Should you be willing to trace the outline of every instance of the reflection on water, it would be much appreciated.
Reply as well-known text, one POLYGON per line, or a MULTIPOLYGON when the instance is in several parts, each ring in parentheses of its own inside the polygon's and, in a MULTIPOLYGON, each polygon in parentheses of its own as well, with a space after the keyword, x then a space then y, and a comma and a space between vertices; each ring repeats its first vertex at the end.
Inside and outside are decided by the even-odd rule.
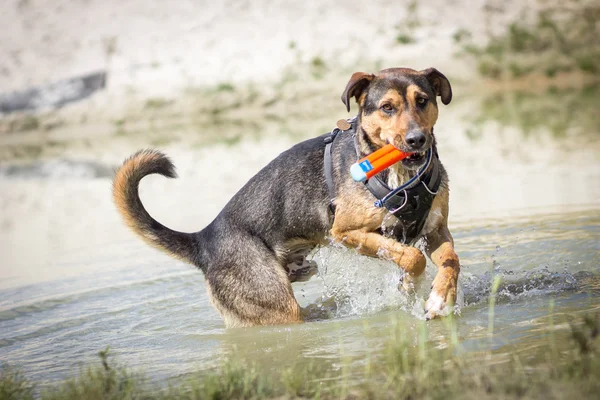
POLYGON ((21 164, 4 166, 0 166, 0 176, 6 177, 23 178, 43 178, 54 179, 77 178, 81 179, 102 178, 111 178, 113 173, 114 169, 108 166, 96 162, 84 160, 80 161, 65 159, 57 159, 59 160, 39 161, 32 162, 25 164, 21 164))
MULTIPOLYGON (((584 140, 598 140, 600 125, 597 105, 600 98, 600 83, 591 83, 581 89, 568 87, 551 87, 541 93, 521 91, 509 92, 500 92, 487 97, 482 100, 480 110, 473 115, 472 120, 474 126, 470 130, 470 136, 474 139, 482 139, 482 132, 477 127, 489 121, 494 121, 505 127, 517 127, 524 137, 545 132, 550 132, 554 138, 559 139, 574 137, 584 140)), ((571 148, 581 147, 581 142, 577 142, 571 148)))
MULTIPOLYGON (((245 354, 270 368, 301 356, 330 359, 334 366, 351 357, 358 365, 381 350, 389 335, 390 320, 399 321, 410 340, 417 341, 423 318, 421 310, 436 269, 430 265, 415 296, 397 291, 401 273, 392 263, 359 256, 354 251, 335 246, 317 251, 312 257, 319 263, 320 275, 307 282, 294 285, 296 296, 312 322, 298 326, 227 330, 209 303, 201 272, 148 248, 123 227, 110 201, 110 180, 103 166, 115 165, 132 151, 149 144, 143 137, 119 138, 116 145, 98 140, 86 153, 77 143, 74 148, 91 162, 76 163, 67 150, 51 160, 0 164, 0 253, 3 257, 0 278, 0 360, 22 366, 32 380, 47 382, 78 373, 73 364, 95 361, 95 353, 109 345, 120 361, 157 378, 168 378, 212 367, 229 353, 245 354)), ((459 294, 457 340, 471 353, 486 347, 505 357, 508 352, 533 353, 548 327, 549 314, 563 323, 577 314, 600 309, 600 184, 599 140, 587 140, 585 148, 566 145, 563 136, 548 132, 561 125, 553 104, 560 96, 575 114, 583 132, 598 136, 595 115, 584 98, 565 92, 556 98, 549 96, 533 110, 535 101, 522 96, 511 109, 518 118, 500 119, 502 102, 484 102, 478 141, 467 134, 474 103, 467 101, 442 109, 436 133, 442 161, 450 173, 452 190, 450 224, 462 264, 459 294), (494 336, 488 336, 488 301, 495 276, 501 277, 495 310, 494 336), (535 125, 536 135, 523 135, 529 123, 535 125)), ((159 221, 178 230, 194 231, 210 223, 228 199, 260 168, 298 139, 269 133, 200 149, 183 140, 165 147, 179 169, 178 181, 149 177, 141 184, 141 196, 146 206, 159 221), (219 174, 206 175, 218 165, 219 174)), ((446 322, 437 320, 426 323, 429 339, 443 347, 450 339, 446 322)), ((321 126, 331 126, 335 117, 293 127, 302 138, 322 133, 321 126)), ((561 129, 570 135, 577 130, 570 122, 561 129)))

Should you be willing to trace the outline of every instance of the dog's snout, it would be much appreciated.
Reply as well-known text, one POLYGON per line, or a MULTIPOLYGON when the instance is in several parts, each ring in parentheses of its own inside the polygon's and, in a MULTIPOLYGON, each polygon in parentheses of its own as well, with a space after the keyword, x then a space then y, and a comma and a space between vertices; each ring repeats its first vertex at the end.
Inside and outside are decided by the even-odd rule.
POLYGON ((420 150, 425 144, 427 139, 425 134, 423 132, 419 131, 411 131, 406 135, 405 140, 407 145, 413 150, 420 150))

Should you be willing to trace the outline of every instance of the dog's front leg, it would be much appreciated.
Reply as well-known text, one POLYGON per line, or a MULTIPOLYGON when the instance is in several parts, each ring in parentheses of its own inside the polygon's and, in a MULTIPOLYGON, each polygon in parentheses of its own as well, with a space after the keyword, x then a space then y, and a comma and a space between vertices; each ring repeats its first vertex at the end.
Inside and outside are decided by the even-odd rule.
POLYGON ((426 236, 426 253, 438 268, 438 271, 432 285, 432 291, 425 305, 426 318, 430 319, 433 318, 441 312, 447 305, 454 305, 456 300, 457 282, 460 270, 460 264, 459 259, 454 249, 454 244, 453 239, 447 227, 443 226, 426 236))
POLYGON ((407 272, 413 279, 422 274, 425 268, 426 262, 424 255, 416 248, 404 245, 392 239, 383 236, 377 233, 360 230, 352 230, 342 231, 334 227, 331 232, 334 239, 349 247, 355 248, 359 253, 373 257, 388 257, 407 272))

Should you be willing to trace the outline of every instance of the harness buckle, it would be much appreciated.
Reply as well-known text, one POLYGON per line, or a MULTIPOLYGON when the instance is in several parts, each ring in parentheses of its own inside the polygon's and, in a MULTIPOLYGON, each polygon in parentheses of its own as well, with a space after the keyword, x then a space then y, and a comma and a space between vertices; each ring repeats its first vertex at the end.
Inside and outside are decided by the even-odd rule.
POLYGON ((339 128, 335 127, 331 132, 330 135, 329 135, 324 138, 324 142, 327 144, 328 144, 332 143, 337 135, 340 131, 339 128))

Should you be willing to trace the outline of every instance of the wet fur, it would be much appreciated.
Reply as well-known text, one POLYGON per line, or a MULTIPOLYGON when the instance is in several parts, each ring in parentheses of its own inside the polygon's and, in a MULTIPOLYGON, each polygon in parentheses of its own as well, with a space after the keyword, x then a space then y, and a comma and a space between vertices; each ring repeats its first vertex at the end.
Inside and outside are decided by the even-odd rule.
MULTIPOLYGON (((448 80, 435 70, 415 71, 407 69, 382 70, 378 75, 359 73, 353 75, 342 97, 349 110, 350 100, 354 96, 359 102, 359 126, 356 136, 339 134, 333 147, 333 170, 336 189, 335 218, 331 215, 323 165, 325 144, 323 136, 304 141, 285 151, 254 176, 231 200, 207 227, 196 233, 176 232, 155 221, 144 208, 138 195, 138 184, 144 176, 155 173, 171 178, 175 177, 174 166, 164 154, 154 150, 143 150, 128 158, 116 173, 113 185, 113 199, 127 226, 151 245, 200 268, 205 275, 212 304, 222 315, 228 327, 297 323, 302 322, 301 310, 293 294, 291 282, 309 279, 316 271, 315 265, 306 261, 306 254, 316 246, 326 244, 328 235, 368 256, 389 258, 407 271, 406 286, 425 269, 425 258, 419 249, 399 243, 392 232, 382 232, 382 222, 392 217, 383 209, 374 207, 372 196, 363 185, 352 181, 348 169, 357 160, 356 145, 364 156, 382 146, 387 139, 402 149, 405 135, 415 127, 429 131, 431 146, 435 146, 433 127, 437 118, 436 96, 440 95, 445 104, 452 98, 448 80), (381 114, 379 103, 385 95, 402 111, 392 120, 381 114), (429 110, 415 111, 415 91, 429 95, 429 110)), ((447 227, 448 203, 448 179, 442 166, 443 182, 421 235, 425 237, 427 253, 440 268, 428 305, 428 316, 433 317, 455 299, 459 265, 447 227)), ((414 174, 413 170, 402 167, 400 163, 386 171, 388 183, 397 186, 414 174)))

